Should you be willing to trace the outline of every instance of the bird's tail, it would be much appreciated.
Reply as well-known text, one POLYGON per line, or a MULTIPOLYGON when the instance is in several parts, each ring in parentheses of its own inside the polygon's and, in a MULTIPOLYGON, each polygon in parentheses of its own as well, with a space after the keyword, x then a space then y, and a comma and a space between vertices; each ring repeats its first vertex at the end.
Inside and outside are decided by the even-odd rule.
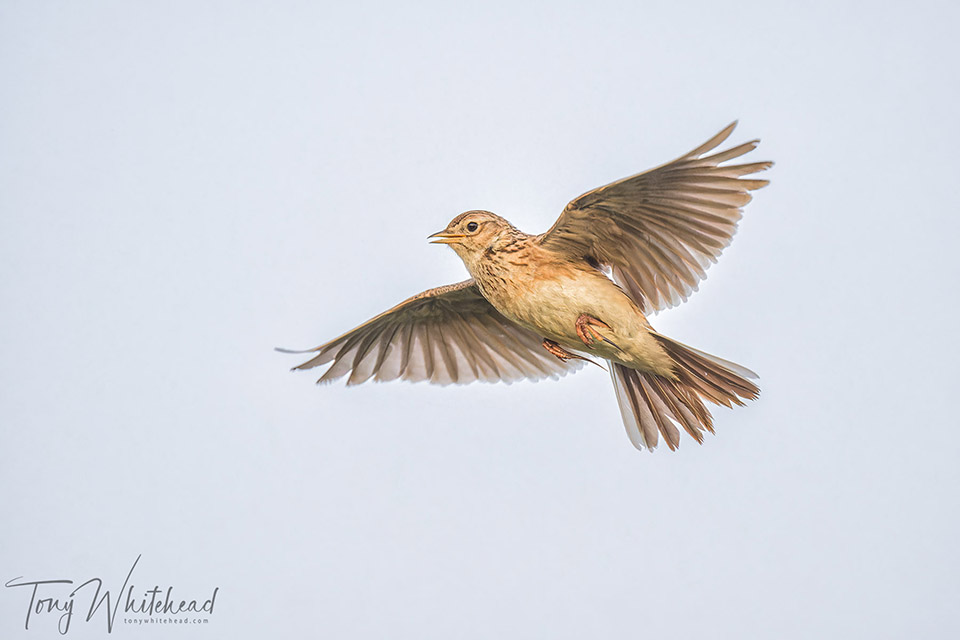
POLYGON ((746 400, 757 399, 760 390, 749 378, 757 379, 756 374, 741 366, 684 345, 659 334, 652 333, 674 362, 674 380, 611 363, 611 373, 624 424, 631 441, 638 449, 655 448, 660 434, 672 451, 679 447, 679 425, 701 444, 704 430, 713 433, 712 418, 704 404, 704 400, 724 406, 744 405, 746 400))

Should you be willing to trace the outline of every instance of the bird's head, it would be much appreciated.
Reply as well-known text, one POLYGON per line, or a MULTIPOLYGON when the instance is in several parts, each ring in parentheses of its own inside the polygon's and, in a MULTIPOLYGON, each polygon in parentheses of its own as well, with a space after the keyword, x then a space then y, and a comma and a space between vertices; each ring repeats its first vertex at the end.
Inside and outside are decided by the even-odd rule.
POLYGON ((516 229, 504 219, 488 211, 476 210, 463 213, 455 217, 444 230, 431 235, 432 243, 449 244, 469 266, 472 257, 479 255, 485 250, 493 246, 506 235, 517 233, 516 229))

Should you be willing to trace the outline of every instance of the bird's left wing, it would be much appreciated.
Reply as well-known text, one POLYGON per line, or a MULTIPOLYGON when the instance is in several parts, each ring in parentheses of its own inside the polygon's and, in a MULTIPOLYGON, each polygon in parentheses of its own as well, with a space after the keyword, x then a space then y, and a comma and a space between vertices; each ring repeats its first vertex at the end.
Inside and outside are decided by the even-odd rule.
POLYGON ((416 382, 426 380, 436 384, 462 384, 480 380, 489 382, 556 377, 579 368, 583 363, 573 360, 565 362, 546 352, 538 335, 513 323, 498 312, 482 295, 472 279, 463 282, 431 289, 412 297, 336 339, 309 351, 318 355, 294 369, 308 369, 333 362, 317 382, 329 382, 350 373, 347 385, 359 384, 373 377, 377 381, 400 379, 416 382))
POLYGON ((624 288, 645 313, 676 306, 695 290, 706 269, 732 240, 744 205, 752 199, 749 192, 766 185, 768 181, 743 178, 772 166, 771 162, 729 165, 721 164, 752 151, 760 141, 754 140, 723 151, 707 155, 727 139, 737 124, 733 123, 704 144, 672 162, 585 193, 569 203, 553 227, 539 238, 543 246, 579 259, 609 267, 614 280, 624 288))

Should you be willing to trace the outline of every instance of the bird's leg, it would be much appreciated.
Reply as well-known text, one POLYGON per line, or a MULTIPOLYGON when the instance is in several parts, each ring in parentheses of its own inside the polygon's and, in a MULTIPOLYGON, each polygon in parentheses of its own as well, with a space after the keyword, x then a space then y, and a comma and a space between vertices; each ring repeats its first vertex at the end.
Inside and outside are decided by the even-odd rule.
POLYGON ((573 359, 582 360, 596 365, 605 370, 603 366, 596 362, 590 359, 568 351, 554 341, 545 338, 542 343, 543 347, 550 353, 562 361, 566 362, 568 360, 573 359))
POLYGON ((570 359, 580 359, 587 360, 583 357, 568 351, 562 347, 556 342, 545 338, 542 343, 543 347, 550 353, 562 361, 566 361, 570 359))
POLYGON ((594 342, 599 340, 606 342, 618 349, 621 349, 615 343, 602 335, 592 327, 598 327, 610 329, 609 325, 602 321, 585 314, 581 314, 578 318, 575 325, 577 334, 587 347, 592 348, 594 342))

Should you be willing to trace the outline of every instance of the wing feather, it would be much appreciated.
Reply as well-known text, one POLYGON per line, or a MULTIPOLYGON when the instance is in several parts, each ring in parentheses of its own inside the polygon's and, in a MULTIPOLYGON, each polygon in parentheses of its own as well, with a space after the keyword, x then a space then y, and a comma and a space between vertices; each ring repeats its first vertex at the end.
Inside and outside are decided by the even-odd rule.
POLYGON ((307 369, 330 364, 317 382, 325 383, 348 375, 347 385, 359 384, 368 380, 387 381, 399 378, 410 381, 428 381, 441 385, 479 381, 491 382, 556 377, 579 368, 582 362, 558 360, 541 348, 541 337, 505 319, 480 293, 472 279, 460 283, 428 290, 405 301, 341 336, 310 351, 316 355, 294 369, 307 369))
POLYGON ((462 346, 463 352, 467 357, 472 359, 473 372, 477 379, 489 382, 499 380, 499 375, 496 365, 489 355, 487 346, 477 336, 471 324, 457 317, 451 324, 457 334, 457 343, 462 346))
POLYGON ((667 164, 590 191, 570 202, 553 227, 538 238, 545 248, 567 254, 573 259, 588 259, 611 269, 613 279, 630 294, 646 314, 675 305, 687 299, 706 275, 706 270, 731 242, 744 207, 752 198, 751 191, 767 186, 768 180, 743 178, 771 167, 771 161, 726 166, 720 164, 740 157, 755 149, 760 141, 755 140, 709 155, 730 136, 736 125, 736 121, 694 150, 667 164))

